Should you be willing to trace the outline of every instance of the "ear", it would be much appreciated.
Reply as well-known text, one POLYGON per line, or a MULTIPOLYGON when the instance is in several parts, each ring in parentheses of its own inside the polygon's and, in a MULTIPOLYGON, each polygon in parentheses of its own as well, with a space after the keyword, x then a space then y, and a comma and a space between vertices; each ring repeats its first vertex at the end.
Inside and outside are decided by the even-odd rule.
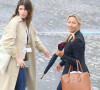
POLYGON ((81 28, 81 24, 79 24, 79 28, 81 28))

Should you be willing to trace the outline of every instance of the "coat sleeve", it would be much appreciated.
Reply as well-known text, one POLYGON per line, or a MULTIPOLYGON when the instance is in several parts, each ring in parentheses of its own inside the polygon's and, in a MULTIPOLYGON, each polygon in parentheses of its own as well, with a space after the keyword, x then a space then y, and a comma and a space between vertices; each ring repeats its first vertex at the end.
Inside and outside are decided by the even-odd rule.
POLYGON ((13 18, 6 27, 3 34, 2 39, 4 48, 6 52, 12 56, 16 56, 14 55, 18 54, 18 50, 16 46, 15 47, 16 36, 17 22, 17 20, 16 22, 13 18))
POLYGON ((61 59, 62 61, 70 64, 74 66, 75 64, 76 66, 76 59, 78 59, 80 61, 84 54, 84 48, 83 50, 84 44, 83 46, 82 40, 78 39, 76 39, 73 43, 72 47, 73 51, 73 56, 75 57, 71 57, 65 54, 61 57, 61 59))
POLYGON ((64 66, 66 62, 63 60, 59 63, 61 65, 59 66, 64 66))
POLYGON ((34 32, 35 42, 35 46, 38 50, 39 52, 43 52, 47 50, 46 48, 42 43, 38 37, 35 30, 34 26, 32 25, 33 30, 34 32))

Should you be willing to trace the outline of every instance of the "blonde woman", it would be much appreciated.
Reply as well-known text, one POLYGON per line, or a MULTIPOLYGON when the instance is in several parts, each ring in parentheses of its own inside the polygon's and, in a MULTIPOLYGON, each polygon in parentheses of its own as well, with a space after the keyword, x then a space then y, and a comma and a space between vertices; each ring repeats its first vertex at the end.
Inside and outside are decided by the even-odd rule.
MULTIPOLYGON (((84 38, 80 30, 80 28, 82 24, 82 22, 80 16, 79 16, 76 14, 72 14, 68 16, 67 21, 67 26, 70 33, 74 33, 75 37, 75 38, 74 42, 71 42, 72 38, 71 38, 68 40, 64 49, 64 53, 63 51, 59 51, 57 48, 56 53, 60 58, 61 56, 61 60, 63 60, 58 64, 56 68, 59 73, 60 69, 61 71, 63 66, 64 66, 64 69, 62 74, 67 74, 69 70, 70 65, 74 66, 73 67, 73 71, 77 71, 76 59, 78 59, 80 62, 82 66, 83 70, 83 72, 89 72, 85 62, 85 43, 84 38)), ((57 88, 57 90, 62 90, 61 80, 57 88)))

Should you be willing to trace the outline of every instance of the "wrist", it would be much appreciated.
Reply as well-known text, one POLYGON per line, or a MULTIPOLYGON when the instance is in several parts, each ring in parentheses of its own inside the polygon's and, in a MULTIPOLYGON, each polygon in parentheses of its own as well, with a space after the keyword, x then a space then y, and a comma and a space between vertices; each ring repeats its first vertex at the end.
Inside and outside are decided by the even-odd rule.
POLYGON ((20 59, 20 57, 18 55, 14 58, 16 58, 16 60, 20 59))
POLYGON ((47 52, 47 48, 46 50, 45 48, 44 53, 47 52))
POLYGON ((12 56, 16 58, 17 55, 18 57, 18 54, 14 55, 16 56, 12 56))

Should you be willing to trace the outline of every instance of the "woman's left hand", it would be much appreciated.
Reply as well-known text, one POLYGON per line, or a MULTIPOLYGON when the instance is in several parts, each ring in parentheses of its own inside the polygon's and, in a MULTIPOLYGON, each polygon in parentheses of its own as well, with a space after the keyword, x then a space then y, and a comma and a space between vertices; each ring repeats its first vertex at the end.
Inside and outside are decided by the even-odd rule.
POLYGON ((50 55, 48 51, 45 51, 44 54, 45 57, 48 58, 50 57, 50 55))
POLYGON ((62 71, 63 67, 63 65, 62 67, 59 63, 56 67, 56 69, 58 72, 62 71))

